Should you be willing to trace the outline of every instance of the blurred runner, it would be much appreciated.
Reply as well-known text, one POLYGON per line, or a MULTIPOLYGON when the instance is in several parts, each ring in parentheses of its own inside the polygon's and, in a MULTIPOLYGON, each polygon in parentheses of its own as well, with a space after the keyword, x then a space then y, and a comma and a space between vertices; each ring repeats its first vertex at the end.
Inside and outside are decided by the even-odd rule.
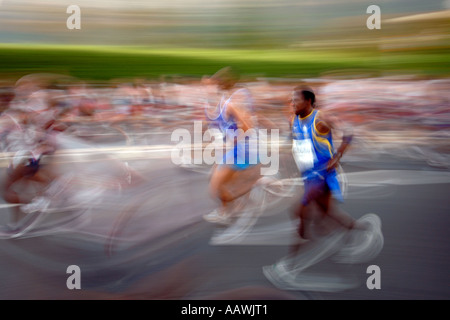
MULTIPOLYGON (((292 119, 293 153, 295 160, 304 180, 304 193, 301 203, 295 213, 299 220, 298 235, 303 239, 309 239, 310 226, 314 219, 313 208, 320 209, 319 221, 325 222, 324 217, 330 218, 340 226, 348 230, 358 227, 357 222, 349 215, 339 210, 337 202, 342 202, 343 198, 336 170, 340 160, 350 144, 353 135, 346 130, 339 148, 335 150, 333 143, 332 130, 336 128, 336 121, 329 116, 314 107, 316 98, 312 89, 308 87, 296 87, 293 92, 291 104, 295 114, 292 119)), ((295 255, 299 248, 300 244, 294 244, 291 254, 295 255)), ((327 229, 327 225, 321 225, 327 229)))
POLYGON ((7 176, 4 182, 3 197, 8 203, 22 204, 20 211, 16 211, 13 222, 18 222, 24 213, 34 212, 46 207, 50 201, 42 196, 48 185, 55 179, 56 175, 49 167, 42 171, 42 159, 45 155, 52 154, 56 151, 56 143, 53 136, 54 132, 63 131, 66 127, 57 121, 60 110, 54 108, 53 96, 54 92, 48 89, 48 84, 37 75, 23 77, 17 82, 15 90, 15 97, 11 103, 10 107, 2 116, 4 123, 2 133, 3 147, 4 151, 12 153, 13 157, 8 168, 7 176), (30 196, 29 187, 32 182, 38 185, 30 196), (15 184, 20 184, 20 188, 16 188, 15 184))
POLYGON ((220 207, 212 212, 204 216, 205 221, 228 224, 234 213, 230 206, 233 201, 249 192, 254 184, 260 178, 256 146, 257 142, 256 135, 251 134, 252 129, 256 129, 257 123, 253 108, 253 101, 250 91, 245 88, 240 88, 236 85, 239 77, 229 66, 220 70, 212 76, 202 80, 212 90, 218 90, 219 103, 214 107, 208 104, 206 110, 207 116, 216 127, 220 129, 227 143, 233 145, 227 149, 222 162, 214 167, 210 182, 210 190, 212 195, 220 200, 220 207))
POLYGON ((293 217, 300 219, 297 234, 300 239, 292 244, 288 256, 272 266, 263 267, 264 274, 273 284, 282 289, 291 290, 335 291, 353 288, 359 284, 351 279, 345 280, 335 275, 307 273, 307 269, 332 255, 337 263, 354 263, 371 259, 379 253, 383 245, 383 237, 381 231, 381 222, 378 216, 374 214, 367 214, 358 220, 353 219, 350 215, 338 209, 338 202, 342 202, 343 198, 336 168, 342 156, 350 144, 352 135, 347 128, 344 133, 341 145, 336 151, 333 144, 332 131, 337 129, 335 120, 315 108, 315 95, 312 89, 304 86, 294 88, 291 103, 294 113, 292 121, 293 155, 304 180, 304 195, 293 217))

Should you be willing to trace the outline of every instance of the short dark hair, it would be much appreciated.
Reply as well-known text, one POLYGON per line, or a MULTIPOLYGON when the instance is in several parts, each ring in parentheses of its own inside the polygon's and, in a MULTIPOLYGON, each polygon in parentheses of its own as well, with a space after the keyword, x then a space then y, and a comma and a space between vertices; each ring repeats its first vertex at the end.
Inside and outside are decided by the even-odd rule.
POLYGON ((314 106, 316 100, 314 92, 311 87, 305 86, 298 86, 294 88, 294 92, 297 93, 301 93, 304 99, 310 101, 312 106, 314 106))

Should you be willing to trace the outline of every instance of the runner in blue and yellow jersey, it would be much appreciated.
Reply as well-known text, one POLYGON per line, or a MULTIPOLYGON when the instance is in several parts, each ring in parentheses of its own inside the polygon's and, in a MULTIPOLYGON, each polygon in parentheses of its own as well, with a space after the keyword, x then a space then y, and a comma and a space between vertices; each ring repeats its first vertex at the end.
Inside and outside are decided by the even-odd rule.
MULTIPOLYGON (((352 135, 344 132, 342 143, 336 151, 334 146, 332 132, 335 127, 335 122, 328 116, 315 108, 315 95, 312 89, 305 87, 296 87, 293 92, 291 103, 294 113, 291 125, 292 131, 293 145, 292 149, 295 160, 304 180, 304 194, 301 203, 296 211, 296 215, 300 220, 298 231, 299 236, 304 239, 308 238, 308 227, 311 221, 311 214, 312 205, 316 204, 323 216, 327 216, 346 229, 356 228, 356 221, 349 215, 337 209, 336 200, 342 203, 343 199, 336 169, 343 154, 347 149, 352 139, 352 135)), ((298 249, 298 244, 292 249, 295 253, 298 249)))

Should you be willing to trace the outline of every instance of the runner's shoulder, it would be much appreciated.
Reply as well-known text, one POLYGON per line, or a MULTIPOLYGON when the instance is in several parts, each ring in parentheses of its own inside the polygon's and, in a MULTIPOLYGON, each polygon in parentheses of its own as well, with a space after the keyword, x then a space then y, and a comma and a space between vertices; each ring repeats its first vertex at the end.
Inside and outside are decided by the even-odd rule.
POLYGON ((315 121, 315 124, 316 128, 320 133, 325 134, 327 133, 334 128, 337 121, 336 117, 331 114, 330 113, 323 110, 318 110, 315 121))

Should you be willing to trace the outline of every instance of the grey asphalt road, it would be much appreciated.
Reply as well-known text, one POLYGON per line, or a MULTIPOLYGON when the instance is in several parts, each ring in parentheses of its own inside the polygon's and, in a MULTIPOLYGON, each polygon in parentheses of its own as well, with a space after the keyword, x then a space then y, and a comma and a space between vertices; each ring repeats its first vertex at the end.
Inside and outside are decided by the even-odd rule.
MULTIPOLYGON (((82 216, 79 224, 35 237, 0 240, 0 299, 168 299, 182 300, 249 299, 253 300, 276 299, 286 300, 337 299, 349 300, 356 299, 450 299, 450 239, 449 192, 450 182, 448 170, 430 167, 423 163, 390 158, 378 160, 344 163, 344 169, 348 176, 348 195, 342 208, 357 219, 367 213, 376 213, 381 219, 384 238, 384 247, 378 256, 370 262, 347 266, 325 261, 318 267, 330 274, 346 274, 357 280, 358 285, 352 289, 336 292, 277 289, 263 274, 262 267, 274 263, 288 253, 291 236, 289 229, 289 213, 298 198, 289 198, 271 209, 271 215, 261 218, 242 240, 226 245, 211 245, 210 240, 220 228, 203 220, 201 216, 215 208, 215 203, 207 193, 208 175, 179 168, 166 159, 142 159, 129 161, 129 165, 141 171, 147 180, 143 186, 121 193, 121 197, 106 197, 89 215, 89 220, 82 216), (371 265, 379 265, 381 273, 381 289, 369 290, 366 285, 367 269, 371 265), (79 265, 81 273, 81 290, 69 290, 65 284, 69 276, 66 269, 71 265, 79 265), (134 211, 123 224, 117 239, 111 243, 110 233, 123 213, 118 207, 134 211)), ((1 214, 7 216, 9 208, 1 208, 1 214)), ((92 160, 84 165, 102 164, 92 160)))

